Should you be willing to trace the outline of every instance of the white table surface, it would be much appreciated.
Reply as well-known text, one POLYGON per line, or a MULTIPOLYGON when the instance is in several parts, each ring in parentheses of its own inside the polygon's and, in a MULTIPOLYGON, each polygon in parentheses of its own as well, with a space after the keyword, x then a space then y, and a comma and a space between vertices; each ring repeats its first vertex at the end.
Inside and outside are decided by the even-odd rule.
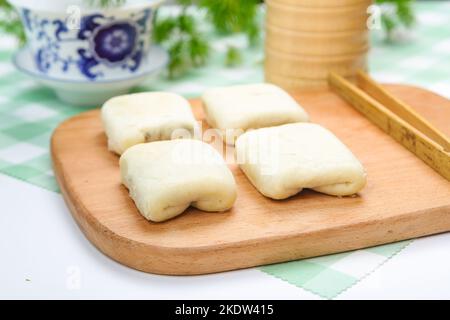
MULTIPOLYGON (((0 299, 48 299, 202 299, 319 299, 318 296, 254 269, 250 269, 203 276, 162 276, 143 273, 121 265, 102 254, 86 239, 72 218, 60 195, 0 174, 0 199, 1 203, 0 226, 0 299)), ((367 277, 340 295, 338 299, 450 299, 450 234, 446 233, 417 240, 367 277)))
MULTIPOLYGON (((97 250, 84 236, 72 218, 60 194, 54 193, 10 177, 0 174, 0 299, 22 298, 97 299, 312 299, 321 299, 314 294, 264 273, 255 268, 212 275, 182 277, 151 275, 125 267, 107 257, 97 250)), ((338 296, 339 299, 450 299, 450 233, 423 238, 415 241, 364 279, 338 296)), ((398 72, 383 71, 375 74, 378 81, 394 81, 405 82, 398 72)), ((450 87, 448 82, 421 84, 450 98, 450 87)), ((431 15, 421 15, 419 20, 424 24, 434 23, 441 12, 436 11, 431 15)), ((6 48, 11 46, 3 36, 1 45, 6 48)), ((449 48, 445 39, 445 48, 449 48)))

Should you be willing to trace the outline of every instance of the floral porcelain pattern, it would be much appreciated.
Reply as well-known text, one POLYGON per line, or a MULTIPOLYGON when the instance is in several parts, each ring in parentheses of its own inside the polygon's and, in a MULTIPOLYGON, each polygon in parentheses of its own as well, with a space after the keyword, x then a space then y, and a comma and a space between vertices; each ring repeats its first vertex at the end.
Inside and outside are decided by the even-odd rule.
POLYGON ((138 13, 132 13, 125 19, 108 16, 99 13, 82 16, 79 28, 69 29, 65 21, 57 19, 42 18, 27 9, 22 9, 21 15, 29 41, 31 45, 36 66, 40 72, 47 74, 64 73, 72 73, 76 70, 84 78, 93 81, 107 77, 108 72, 113 72, 118 70, 132 74, 136 72, 142 63, 149 49, 152 9, 145 9, 138 13))

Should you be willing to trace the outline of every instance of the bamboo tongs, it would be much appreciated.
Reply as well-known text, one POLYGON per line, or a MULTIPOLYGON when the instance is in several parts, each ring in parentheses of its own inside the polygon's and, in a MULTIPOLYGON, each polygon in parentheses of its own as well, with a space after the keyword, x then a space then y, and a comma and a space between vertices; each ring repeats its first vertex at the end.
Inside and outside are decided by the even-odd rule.
POLYGON ((450 139, 421 116, 410 107, 390 94, 364 72, 359 70, 356 78, 358 87, 344 78, 334 73, 329 74, 329 84, 335 91, 368 119, 417 156, 446 179, 450 181, 450 139))

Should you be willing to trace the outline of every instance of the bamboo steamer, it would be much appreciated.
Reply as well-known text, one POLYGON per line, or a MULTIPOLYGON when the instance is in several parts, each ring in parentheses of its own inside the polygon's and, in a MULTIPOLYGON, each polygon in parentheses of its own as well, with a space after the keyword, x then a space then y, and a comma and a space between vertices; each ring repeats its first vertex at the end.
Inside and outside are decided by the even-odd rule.
POLYGON ((367 29, 366 23, 368 18, 367 8, 370 4, 370 1, 361 2, 351 6, 331 7, 312 7, 287 5, 281 4, 272 0, 266 0, 267 8, 266 23, 272 26, 289 30, 308 32, 334 32, 354 30, 363 30, 367 29))
POLYGON ((357 5, 363 3, 367 3, 371 1, 365 0, 271 0, 271 1, 279 4, 299 6, 314 7, 339 7, 357 5))
POLYGON ((265 62, 265 70, 266 74, 272 74, 272 73, 295 78, 310 79, 314 80, 327 79, 329 72, 335 72, 344 76, 351 76, 355 74, 358 69, 367 69, 367 51, 362 53, 334 56, 309 56, 291 55, 278 52, 266 47, 265 62))
POLYGON ((319 56, 332 55, 355 54, 367 52, 369 45, 369 33, 367 30, 361 31, 327 32, 316 33, 306 32, 297 32, 276 27, 266 24, 266 47, 279 52, 303 55, 315 55, 319 56))
POLYGON ((326 79, 320 79, 316 80, 291 77, 280 75, 276 73, 265 73, 265 81, 276 85, 284 89, 289 90, 301 89, 312 90, 321 90, 327 88, 328 84, 326 79))
MULTIPOLYGON (((276 85, 286 90, 321 90, 329 88, 328 79, 323 79, 315 80, 289 77, 281 75, 275 73, 265 74, 265 81, 276 85)), ((346 79, 352 82, 356 82, 356 76, 347 76, 346 79)))
POLYGON ((369 49, 369 36, 366 23, 368 18, 367 8, 373 2, 370 0, 266 0, 267 8, 266 20, 265 69, 265 80, 287 89, 305 89, 310 90, 327 88, 328 84, 327 78, 330 72, 335 72, 349 79, 353 79, 358 69, 367 70, 367 53, 369 49))

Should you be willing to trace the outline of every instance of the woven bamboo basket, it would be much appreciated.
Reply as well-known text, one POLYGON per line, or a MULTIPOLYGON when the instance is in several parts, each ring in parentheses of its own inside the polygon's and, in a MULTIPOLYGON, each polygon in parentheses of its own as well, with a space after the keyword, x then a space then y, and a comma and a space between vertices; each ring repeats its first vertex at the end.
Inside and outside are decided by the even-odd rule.
POLYGON ((266 48, 265 53, 265 70, 267 75, 273 73, 290 77, 296 77, 306 79, 311 79, 320 80, 327 79, 329 72, 335 72, 344 76, 350 76, 355 74, 358 69, 367 69, 367 52, 357 54, 334 56, 327 56, 323 57, 319 56, 310 56, 290 55, 282 53, 266 48))
POLYGON ((267 8, 266 22, 265 67, 265 80, 287 89, 319 89, 327 86, 327 78, 330 72, 335 72, 347 78, 352 79, 358 69, 367 70, 367 55, 369 48, 369 34, 367 29, 368 9, 373 0, 266 0, 267 8))
POLYGON ((365 3, 371 2, 367 0, 273 0, 271 1, 283 5, 288 5, 308 7, 319 7, 324 8, 324 7, 328 8, 341 7, 351 6, 360 4, 365 3))
POLYGON ((267 10, 266 23, 273 26, 289 30, 309 32, 325 32, 357 30, 365 30, 368 17, 367 9, 368 5, 368 1, 355 4, 351 6, 331 7, 314 7, 286 5, 270 0, 266 0, 267 10))
POLYGON ((328 84, 326 79, 322 79, 316 80, 299 78, 295 77, 290 77, 282 75, 275 73, 265 73, 265 81, 279 86, 284 89, 289 90, 301 89, 312 90, 320 90, 326 88, 328 84))
POLYGON ((276 27, 266 24, 266 47, 278 52, 302 55, 324 56, 335 55, 366 53, 369 47, 369 34, 368 30, 358 31, 330 32, 313 33, 311 32, 297 32, 276 27))

